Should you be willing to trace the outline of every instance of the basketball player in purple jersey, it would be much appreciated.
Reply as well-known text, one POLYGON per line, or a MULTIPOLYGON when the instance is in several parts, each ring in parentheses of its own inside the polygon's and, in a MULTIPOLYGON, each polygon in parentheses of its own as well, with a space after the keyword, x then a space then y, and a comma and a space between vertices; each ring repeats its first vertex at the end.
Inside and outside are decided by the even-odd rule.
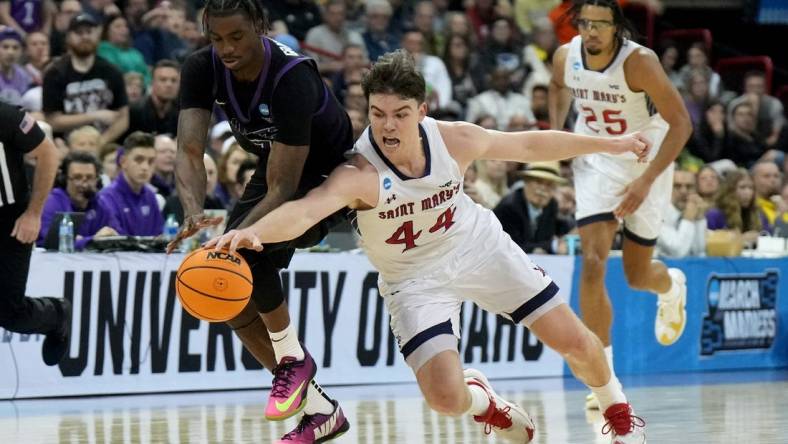
MULTIPOLYGON (((189 55, 182 68, 176 175, 178 194, 184 209, 184 224, 175 241, 167 249, 171 251, 180 240, 196 233, 199 228, 216 222, 203 214, 206 185, 203 157, 213 106, 219 106, 228 118, 233 135, 243 149, 259 157, 257 169, 228 218, 228 228, 241 228, 249 225, 286 201, 302 196, 325 180, 325 176, 345 160, 344 153, 352 147, 353 139, 350 119, 322 80, 314 61, 265 36, 267 27, 265 13, 260 2, 253 0, 208 0, 203 18, 204 28, 212 44, 189 55)), ((242 253, 252 268, 254 286, 251 304, 229 324, 250 352, 275 375, 264 416, 271 420, 283 420, 304 411, 300 424, 283 438, 286 442, 311 443, 329 441, 348 430, 348 422, 337 402, 327 397, 313 380, 317 370, 316 362, 299 342, 297 331, 291 323, 279 273, 279 269, 287 267, 295 249, 318 244, 337 220, 335 216, 317 222, 298 240, 268 246, 263 253, 249 251, 242 253)))

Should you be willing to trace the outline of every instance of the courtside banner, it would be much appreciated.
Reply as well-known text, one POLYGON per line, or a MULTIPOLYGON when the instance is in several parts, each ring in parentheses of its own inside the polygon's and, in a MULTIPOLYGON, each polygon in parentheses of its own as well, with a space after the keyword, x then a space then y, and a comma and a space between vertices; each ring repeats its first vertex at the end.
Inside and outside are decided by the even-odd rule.
MULTIPOLYGON (((28 295, 65 297, 73 301, 74 307, 70 353, 57 367, 46 367, 41 360, 42 335, 22 335, 0 330, 0 399, 57 396, 269 387, 271 376, 247 353, 227 325, 200 322, 183 311, 174 291, 175 272, 183 256, 134 253, 94 254, 63 254, 34 252, 28 284, 28 295)), ((377 274, 364 255, 347 253, 303 254, 296 254, 289 269, 282 273, 293 322, 319 367, 319 380, 323 385, 340 384, 407 382, 415 380, 400 354, 389 328, 389 317, 377 288, 377 274)), ((460 354, 465 366, 479 368, 492 378, 556 376, 564 374, 561 357, 545 347, 524 328, 484 312, 466 302, 462 312, 462 337, 460 354)), ((554 279, 564 295, 570 295, 574 261, 570 257, 540 256, 534 258, 554 279)))
MULTIPOLYGON (((633 290, 627 286, 620 256, 609 260, 606 281, 615 314, 612 334, 616 373, 631 374, 742 369, 767 369, 788 367, 788 258, 689 258, 677 260, 664 260, 667 266, 680 268, 687 276, 687 323, 682 337, 673 345, 664 347, 657 342, 654 333, 654 319, 656 312, 656 296, 633 290)), ((579 293, 580 265, 578 261, 572 305, 577 310, 579 293)))

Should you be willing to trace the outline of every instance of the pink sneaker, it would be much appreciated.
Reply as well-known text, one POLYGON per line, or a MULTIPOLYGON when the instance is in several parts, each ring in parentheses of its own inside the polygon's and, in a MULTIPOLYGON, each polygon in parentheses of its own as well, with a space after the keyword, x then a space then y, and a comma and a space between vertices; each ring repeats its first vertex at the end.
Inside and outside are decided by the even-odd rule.
POLYGON ((606 422, 602 429, 602 435, 611 433, 611 444, 642 444, 646 443, 646 439, 644 431, 645 423, 642 418, 634 415, 631 406, 626 403, 620 403, 609 406, 604 413, 604 417, 606 422))
POLYGON ((287 419, 301 412, 306 404, 307 390, 317 371, 315 361, 304 347, 304 359, 299 361, 292 357, 287 356, 282 359, 273 372, 274 376, 265 414, 266 419, 276 421, 287 419))
POLYGON ((323 443, 336 438, 340 436, 349 430, 349 423, 337 401, 332 401, 335 407, 333 412, 329 415, 322 414, 308 415, 304 415, 299 423, 294 430, 283 436, 276 444, 316 444, 323 443))

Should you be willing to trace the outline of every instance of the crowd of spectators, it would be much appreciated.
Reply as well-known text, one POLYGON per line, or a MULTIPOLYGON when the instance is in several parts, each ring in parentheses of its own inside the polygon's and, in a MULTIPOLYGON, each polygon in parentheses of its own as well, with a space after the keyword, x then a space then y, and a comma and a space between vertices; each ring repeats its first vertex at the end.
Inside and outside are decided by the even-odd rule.
MULTIPOLYGON (((0 0, 0 99, 23 107, 47 124, 63 157, 60 177, 47 205, 40 242, 56 212, 81 211, 89 215, 80 227, 78 247, 83 247, 91 238, 118 234, 159 235, 168 216, 183 217, 174 183, 180 65, 189 53, 209 43, 202 29, 200 0, 59 0, 0 0)), ((381 54, 401 47, 413 55, 426 80, 430 114, 443 120, 464 120, 502 131, 549 129, 547 99, 553 51, 577 32, 562 17, 570 2, 557 0, 263 0, 271 25, 270 37, 317 61, 322 76, 350 115, 356 137, 367 127, 367 106, 360 82, 365 71, 381 54)), ((788 132, 782 103, 767 91, 764 72, 747 72, 740 85, 726 85, 711 67, 709 49, 699 42, 684 50, 672 41, 661 41, 655 49, 668 76, 682 94, 694 127, 693 135, 676 164, 672 202, 658 246, 659 253, 674 256, 703 254, 706 230, 727 229, 741 231, 745 244, 754 246, 759 235, 788 235, 788 186, 786 182, 788 132)), ((476 202, 494 211, 509 233, 526 252, 566 253, 565 235, 574 233, 574 193, 569 162, 527 165, 484 160, 471 167, 466 178, 466 191, 476 202)), ((207 208, 227 209, 239 198, 255 167, 256 159, 236 143, 221 113, 215 113, 215 123, 206 142, 207 208)), ((657 0, 631 1, 659 10, 661 6, 657 0)))

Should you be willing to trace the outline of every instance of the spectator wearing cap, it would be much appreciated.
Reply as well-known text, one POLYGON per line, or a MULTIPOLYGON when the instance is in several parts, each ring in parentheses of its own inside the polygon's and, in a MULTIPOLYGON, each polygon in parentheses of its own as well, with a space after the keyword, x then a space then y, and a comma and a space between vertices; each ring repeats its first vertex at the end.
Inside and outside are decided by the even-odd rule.
POLYGON ((30 33, 38 31, 48 34, 50 32, 55 11, 55 3, 51 0, 0 0, 0 23, 4 23, 15 30, 24 38, 30 33))
POLYGON ((154 163, 156 156, 154 136, 143 132, 134 132, 124 140, 123 152, 118 154, 121 172, 113 182, 99 193, 99 198, 108 206, 118 219, 119 224, 117 230, 119 234, 139 236, 156 236, 162 233, 164 223, 154 189, 149 185, 154 172, 154 163))
POLYGON ((176 101, 178 96, 180 81, 180 66, 172 60, 165 59, 158 62, 153 70, 150 94, 139 101, 130 104, 130 115, 129 132, 138 131, 149 132, 155 134, 169 134, 173 136, 177 135, 178 108, 176 101))
POLYGON ((22 53, 23 42, 21 34, 12 28, 5 26, 0 26, 0 100, 13 105, 20 106, 23 94, 31 87, 32 81, 32 77, 19 63, 22 53))
POLYGON ((45 203, 42 213, 40 234, 37 242, 37 246, 44 246, 44 242, 57 213, 66 212, 81 212, 85 213, 84 221, 79 225, 75 241, 75 249, 82 250, 95 237, 112 236, 118 234, 116 230, 118 223, 115 215, 108 206, 97 198, 97 191, 100 180, 100 165, 95 156, 86 152, 72 152, 65 157, 61 166, 55 185, 45 203))
POLYGON ((116 140, 126 131, 129 122, 127 97, 123 77, 120 71, 102 58, 96 56, 99 34, 98 23, 88 14, 80 14, 72 19, 66 37, 66 41, 69 53, 53 64, 44 76, 43 97, 43 109, 46 119, 57 133, 64 133, 74 128, 86 125, 93 125, 102 132, 102 143, 116 140))
POLYGON ((560 170, 559 162, 555 161, 530 163, 521 174, 524 183, 522 187, 516 187, 500 201, 493 211, 498 218, 505 232, 509 234, 513 241, 527 253, 565 253, 565 245, 558 239, 571 230, 565 220, 558 218, 558 203, 554 196, 557 185, 567 183, 559 174, 560 170))

